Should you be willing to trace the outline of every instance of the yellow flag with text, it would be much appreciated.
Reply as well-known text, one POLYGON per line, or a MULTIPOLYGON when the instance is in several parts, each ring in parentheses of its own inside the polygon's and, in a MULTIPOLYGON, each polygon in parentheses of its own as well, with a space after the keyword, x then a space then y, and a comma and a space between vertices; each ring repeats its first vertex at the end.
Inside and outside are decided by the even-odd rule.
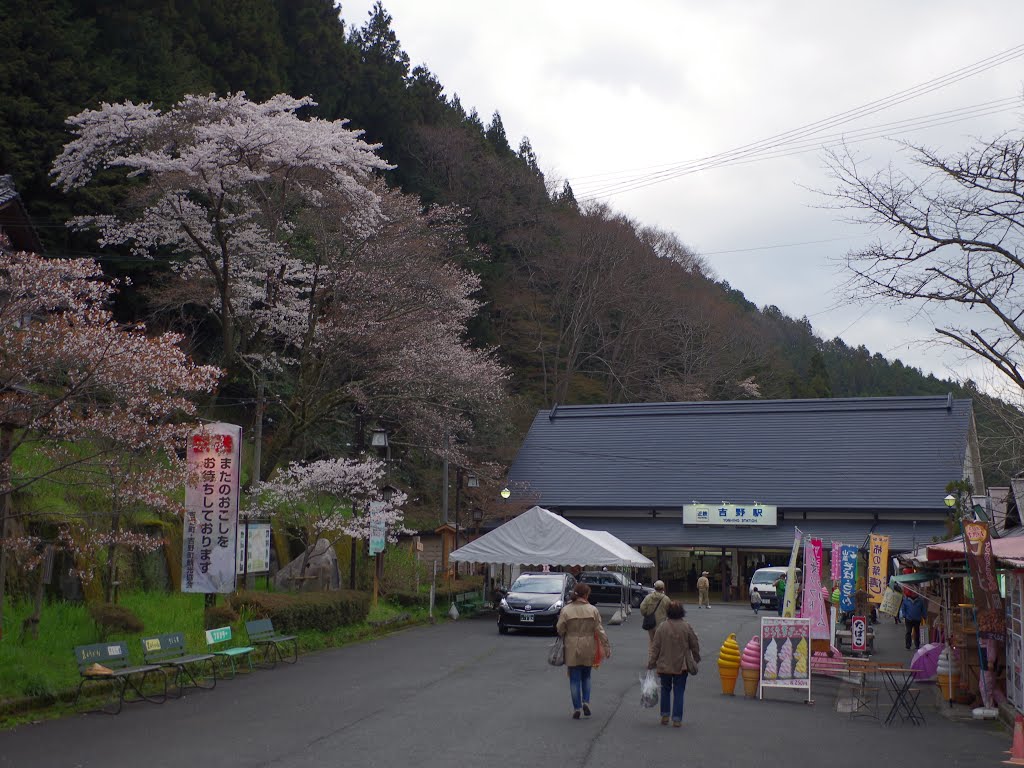
POLYGON ((889 537, 885 535, 871 534, 869 541, 867 590, 869 594, 869 602, 878 604, 882 603, 888 580, 887 576, 888 560, 889 537))

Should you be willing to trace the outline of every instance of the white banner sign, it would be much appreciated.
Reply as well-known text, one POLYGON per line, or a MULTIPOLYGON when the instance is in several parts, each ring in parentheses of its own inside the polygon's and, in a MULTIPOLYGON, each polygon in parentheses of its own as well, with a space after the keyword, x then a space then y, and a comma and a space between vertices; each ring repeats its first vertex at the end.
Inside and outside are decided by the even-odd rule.
POLYGON ((696 503, 683 505, 683 525, 730 525, 753 526, 775 526, 777 522, 777 507, 773 505, 755 504, 703 504, 696 503))
POLYGON ((235 587, 236 555, 236 537, 239 493, 241 426, 216 422, 189 434, 187 448, 186 508, 183 535, 181 588, 183 592, 204 593, 230 593, 235 587))
POLYGON ((271 529, 269 523, 247 523, 241 522, 238 527, 237 568, 237 574, 256 574, 270 572, 270 557, 271 529), (246 556, 248 561, 248 567, 244 568, 246 556))
POLYGON ((370 524, 369 555, 373 556, 384 551, 386 542, 386 527, 383 512, 386 503, 372 500, 369 504, 370 524))

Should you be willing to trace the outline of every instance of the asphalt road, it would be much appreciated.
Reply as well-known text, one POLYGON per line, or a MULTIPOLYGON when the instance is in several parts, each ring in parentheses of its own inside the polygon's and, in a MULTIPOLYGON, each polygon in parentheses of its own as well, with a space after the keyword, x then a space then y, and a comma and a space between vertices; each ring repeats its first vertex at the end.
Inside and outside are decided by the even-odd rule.
POLYGON ((0 765, 4 768, 304 768, 347 765, 388 766, 579 766, 589 768, 638 765, 757 766, 791 763, 858 768, 882 761, 889 765, 996 766, 1011 743, 1006 732, 992 723, 951 723, 926 706, 927 724, 917 729, 909 724, 884 728, 869 720, 853 720, 835 710, 836 685, 820 684, 813 691, 814 703, 807 706, 796 692, 772 693, 767 701, 745 700, 740 679, 736 697, 722 696, 714 659, 727 632, 735 631, 742 646, 757 630, 753 613, 742 605, 716 606, 710 610, 687 609, 705 653, 700 674, 688 682, 683 728, 660 727, 657 710, 640 708, 638 677, 645 665, 647 640, 636 611, 624 625, 608 628, 615 655, 593 674, 592 719, 572 720, 566 673, 545 664, 550 635, 498 635, 492 618, 472 619, 407 630, 367 644, 302 656, 297 664, 221 682, 213 692, 192 692, 162 705, 132 704, 117 716, 90 714, 24 726, 0 734, 0 765))

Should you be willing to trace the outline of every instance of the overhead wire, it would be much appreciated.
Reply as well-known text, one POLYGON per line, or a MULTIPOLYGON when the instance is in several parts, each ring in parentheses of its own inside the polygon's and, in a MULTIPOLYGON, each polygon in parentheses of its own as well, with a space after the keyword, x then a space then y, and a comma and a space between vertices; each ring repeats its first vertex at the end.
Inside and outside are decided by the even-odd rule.
MULTIPOLYGON (((577 177, 577 187, 580 179, 609 178, 609 182, 596 182, 597 187, 609 183, 613 176, 631 172, 631 177, 617 182, 627 188, 620 190, 602 190, 600 194, 593 189, 589 190, 590 197, 607 196, 632 189, 632 185, 642 180, 648 184, 666 181, 691 172, 696 168, 717 167, 724 163, 763 154, 807 139, 833 127, 839 126, 920 97, 1024 56, 1024 43, 940 76, 882 98, 790 130, 719 153, 684 162, 665 165, 661 170, 638 177, 635 171, 577 177)), ((589 199, 585 189, 580 199, 589 199)))

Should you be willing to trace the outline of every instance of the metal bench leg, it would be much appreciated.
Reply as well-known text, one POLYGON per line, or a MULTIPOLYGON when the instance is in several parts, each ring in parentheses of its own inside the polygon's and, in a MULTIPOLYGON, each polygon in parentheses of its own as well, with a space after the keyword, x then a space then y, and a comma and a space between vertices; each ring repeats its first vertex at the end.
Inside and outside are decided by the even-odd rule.
POLYGON ((294 664, 298 662, 298 650, 297 639, 289 641, 293 646, 292 659, 290 660, 284 657, 280 659, 286 663, 294 664))

